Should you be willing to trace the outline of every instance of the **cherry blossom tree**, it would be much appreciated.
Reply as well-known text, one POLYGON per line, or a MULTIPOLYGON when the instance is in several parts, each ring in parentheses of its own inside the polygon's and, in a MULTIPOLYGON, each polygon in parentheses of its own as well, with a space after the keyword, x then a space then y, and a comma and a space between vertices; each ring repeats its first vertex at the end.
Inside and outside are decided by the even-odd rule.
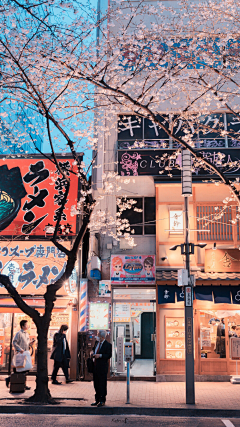
MULTIPOLYGON (((69 278, 73 270, 77 257, 78 249, 82 242, 90 221, 95 202, 92 195, 91 183, 81 158, 78 155, 79 145, 87 151, 91 148, 92 140, 89 134, 88 145, 82 146, 82 139, 85 135, 87 124, 83 130, 82 120, 87 121, 87 110, 84 118, 81 117, 84 94, 73 92, 71 86, 72 77, 70 73, 67 79, 60 74, 55 74, 51 67, 51 57, 71 57, 72 47, 71 43, 72 34, 71 25, 74 24, 74 40, 78 39, 77 44, 82 45, 84 38, 91 34, 91 26, 94 27, 94 21, 91 21, 90 9, 77 2, 73 4, 55 1, 41 2, 35 4, 30 2, 19 2, 14 0, 1 2, 1 16, 0 20, 1 32, 0 42, 1 46, 1 104, 2 136, 9 127, 8 117, 14 115, 19 106, 26 109, 31 115, 33 126, 38 133, 39 119, 42 124, 42 131, 47 135, 50 155, 42 154, 54 162, 59 173, 66 182, 64 197, 53 231, 52 241, 57 248, 66 254, 67 258, 66 268, 62 276, 54 283, 47 286, 47 290, 44 295, 45 303, 45 310, 43 316, 24 301, 7 276, 0 274, 0 283, 4 286, 19 308, 33 320, 36 326, 38 338, 36 390, 30 401, 35 402, 52 402, 48 384, 47 351, 47 335, 55 300, 57 292, 69 278), (81 216, 80 230, 72 243, 71 249, 60 240, 58 233, 69 192, 71 176, 68 176, 58 160, 56 152, 64 141, 74 160, 81 185, 81 196, 73 212, 81 216), (64 121, 67 117, 67 123, 66 127, 64 121), (64 25, 63 20, 69 21, 64 25), (41 71, 38 70, 41 63, 41 71)), ((22 128, 11 142, 13 144, 23 145, 22 128)), ((26 130, 24 141, 29 136, 26 130)), ((36 145, 33 137, 32 144, 36 145)))
MULTIPOLYGON (((102 147, 98 142, 98 135, 109 133, 116 124, 112 119, 121 113, 149 119, 173 141, 179 145, 171 156, 177 156, 181 147, 188 148, 194 159, 193 168, 202 168, 208 171, 210 180, 219 180, 230 188, 230 199, 240 200, 238 183, 230 179, 223 171, 228 161, 219 153, 216 163, 211 163, 197 147, 203 145, 204 136, 210 131, 224 139, 226 135, 238 145, 239 137, 233 126, 226 130, 221 121, 213 124, 206 117, 219 110, 231 113, 232 122, 236 124, 240 119, 238 110, 239 88, 239 5, 233 0, 213 1, 209 3, 184 0, 179 2, 135 2, 119 0, 110 3, 107 10, 97 10, 88 4, 77 1, 47 0, 43 2, 32 2, 28 0, 3 0, 0 7, 1 49, 1 105, 14 104, 25 106, 37 118, 41 117, 53 160, 61 174, 68 182, 65 195, 66 202, 69 189, 69 179, 61 168, 56 155, 56 150, 63 141, 75 160, 82 188, 80 199, 74 211, 82 215, 82 225, 70 251, 59 242, 57 231, 61 221, 61 211, 55 227, 53 243, 68 256, 66 269, 60 280, 48 286, 45 296, 45 312, 43 316, 26 304, 6 276, 0 275, 0 280, 21 310, 32 318, 38 329, 38 351, 37 386, 32 401, 51 401, 48 385, 47 360, 47 333, 57 291, 69 277, 74 267, 78 248, 89 225, 116 238, 123 233, 134 244, 127 232, 128 224, 97 209, 97 204, 92 195, 92 185, 77 154, 78 145, 85 153, 93 148, 97 156, 102 147), (182 131, 179 137, 180 126, 182 131)), ((103 176, 103 192, 115 194, 121 186, 121 177, 117 176, 113 160, 111 172, 103 176)), ((7 124, 7 108, 0 118, 7 124)), ((240 162, 236 159, 230 167, 238 167, 240 162)), ((127 207, 119 201, 120 211, 127 207)), ((16 143, 21 144, 21 135, 17 136, 16 143)), ((95 164, 94 154, 92 167, 100 167, 95 164)), ((164 155, 159 149, 159 160, 164 155)))

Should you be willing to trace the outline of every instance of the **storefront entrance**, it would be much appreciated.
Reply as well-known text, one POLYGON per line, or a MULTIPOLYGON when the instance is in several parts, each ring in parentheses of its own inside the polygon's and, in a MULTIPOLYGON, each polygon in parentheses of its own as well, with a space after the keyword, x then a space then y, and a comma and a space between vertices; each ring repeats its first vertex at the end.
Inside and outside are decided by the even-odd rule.
MULTIPOLYGON (((32 319, 23 313, 19 313, 17 308, 10 310, 13 312, 1 313, 1 306, 0 309, 0 374, 11 373, 11 360, 14 353, 14 349, 12 345, 12 342, 15 335, 20 328, 19 324, 21 320, 27 320, 29 325, 29 329, 28 331, 30 338, 35 340, 33 346, 32 363, 33 367, 30 373, 36 373, 37 363, 36 355, 37 343, 37 332, 36 327, 32 319)), ((68 307, 65 311, 53 312, 48 334, 48 365, 49 373, 51 373, 53 366, 53 362, 50 358, 53 342, 53 334, 58 331, 62 323, 70 325, 70 315, 71 311, 68 307)), ((68 330, 68 338, 69 340, 70 334, 68 330)))
POLYGON ((113 347, 112 372, 116 375, 125 375, 126 364, 124 362, 121 347, 124 342, 133 342, 133 362, 131 365, 131 376, 140 377, 151 377, 155 375, 155 364, 156 360, 155 353, 155 340, 156 318, 156 293, 155 289, 147 288, 127 288, 113 288, 113 306, 112 339, 113 347))

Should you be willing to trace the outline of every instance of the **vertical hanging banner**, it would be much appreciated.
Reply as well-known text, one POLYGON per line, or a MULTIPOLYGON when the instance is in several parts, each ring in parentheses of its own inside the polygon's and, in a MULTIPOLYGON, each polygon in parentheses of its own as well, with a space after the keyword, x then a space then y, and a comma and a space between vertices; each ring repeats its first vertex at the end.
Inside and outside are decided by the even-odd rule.
POLYGON ((80 303, 79 301, 80 307, 80 320, 79 331, 82 332, 86 331, 87 327, 87 291, 88 279, 80 279, 80 303))
MULTIPOLYGON (((67 183, 66 179, 62 176, 53 162, 43 157, 37 156, 23 158, 0 158, 0 229, 1 235, 14 236, 24 235, 29 236, 45 236, 48 229, 53 232, 63 201, 67 183)), ((64 211, 62 214, 61 226, 58 231, 58 235, 72 235, 76 234, 76 216, 71 216, 71 208, 77 204, 78 190, 78 182, 77 167, 73 158, 65 156, 58 159, 60 166, 70 180, 70 189, 64 211)))

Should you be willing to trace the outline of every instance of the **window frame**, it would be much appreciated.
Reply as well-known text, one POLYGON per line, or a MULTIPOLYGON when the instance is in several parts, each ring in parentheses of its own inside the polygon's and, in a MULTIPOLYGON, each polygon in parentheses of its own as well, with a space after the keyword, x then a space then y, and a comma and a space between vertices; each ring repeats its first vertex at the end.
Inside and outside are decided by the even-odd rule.
MULTIPOLYGON (((152 236, 156 236, 156 198, 153 196, 135 196, 133 197, 121 197, 121 199, 134 199, 132 200, 142 199, 142 225, 135 225, 136 228, 137 227, 142 227, 142 234, 139 234, 131 233, 132 237, 145 236, 149 237, 152 236), (155 223, 153 224, 145 224, 145 199, 149 199, 147 198, 154 198, 155 200, 155 223), (146 225, 155 226, 155 233, 153 234, 145 234, 145 227, 146 225)), ((131 226, 131 223, 130 226, 133 230, 134 228, 134 226, 131 226)))

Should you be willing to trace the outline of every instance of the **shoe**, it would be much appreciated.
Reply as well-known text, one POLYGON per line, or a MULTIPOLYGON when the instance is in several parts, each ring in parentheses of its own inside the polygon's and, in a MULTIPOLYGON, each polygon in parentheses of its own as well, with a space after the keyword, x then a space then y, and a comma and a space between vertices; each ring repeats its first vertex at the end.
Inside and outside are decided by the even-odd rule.
POLYGON ((32 387, 25 386, 25 390, 30 390, 31 388, 32 387))
POLYGON ((63 384, 62 383, 56 380, 51 382, 53 383, 51 384, 59 385, 63 384))
POLYGON ((91 406, 98 406, 99 402, 93 402, 95 403, 91 403, 91 406))
POLYGON ((67 382, 65 383, 71 383, 75 380, 69 379, 65 381, 67 382))
POLYGON ((105 403, 103 402, 99 402, 97 405, 97 407, 101 407, 105 406, 105 403))
POLYGON ((10 379, 10 377, 6 377, 8 378, 5 378, 6 386, 7 387, 9 387, 10 379))

